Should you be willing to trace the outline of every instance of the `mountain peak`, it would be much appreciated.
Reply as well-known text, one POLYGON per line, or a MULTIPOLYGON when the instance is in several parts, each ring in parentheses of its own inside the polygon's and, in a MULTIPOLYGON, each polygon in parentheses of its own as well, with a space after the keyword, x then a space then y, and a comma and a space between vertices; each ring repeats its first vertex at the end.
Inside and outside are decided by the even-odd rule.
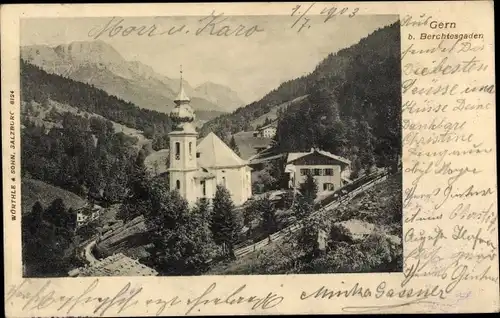
POLYGON ((125 62, 123 58, 118 51, 117 51, 110 45, 100 40, 95 41, 76 41, 66 44, 62 44, 55 47, 54 51, 59 55, 74 62, 78 62, 83 63, 87 62, 108 64, 125 62))
POLYGON ((195 92, 197 96, 208 100, 220 106, 228 111, 231 111, 245 104, 239 97, 237 93, 227 86, 208 81, 201 84, 195 88, 195 92))

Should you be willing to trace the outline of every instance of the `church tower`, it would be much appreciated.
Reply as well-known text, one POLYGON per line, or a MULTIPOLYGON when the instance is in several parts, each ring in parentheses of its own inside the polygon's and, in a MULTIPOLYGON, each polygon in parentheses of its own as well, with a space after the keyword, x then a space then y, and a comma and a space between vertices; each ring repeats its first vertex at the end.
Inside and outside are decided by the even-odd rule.
POLYGON ((170 114, 173 125, 173 130, 169 133, 170 143, 170 157, 169 176, 170 190, 175 190, 179 191, 180 195, 184 198, 191 204, 196 201, 196 186, 194 178, 197 170, 196 149, 197 133, 193 125, 195 118, 194 112, 190 105, 190 100, 186 94, 183 87, 182 66, 181 67, 180 89, 178 95, 174 101, 176 105, 170 114))

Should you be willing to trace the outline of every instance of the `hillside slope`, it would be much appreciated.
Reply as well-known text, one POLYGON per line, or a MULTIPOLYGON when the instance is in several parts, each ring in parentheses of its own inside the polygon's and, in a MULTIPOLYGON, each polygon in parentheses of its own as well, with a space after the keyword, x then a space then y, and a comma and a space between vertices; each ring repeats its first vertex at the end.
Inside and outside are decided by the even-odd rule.
POLYGON ((241 108, 230 114, 218 117, 206 123, 201 130, 202 135, 212 131, 222 137, 241 131, 253 130, 252 125, 271 115, 277 106, 303 96, 308 96, 284 108, 278 123, 278 130, 275 138, 277 150, 281 152, 305 151, 314 146, 349 158, 354 164, 356 170, 361 166, 368 167, 375 163, 388 166, 401 151, 401 76, 400 53, 400 27, 398 22, 377 30, 350 47, 341 50, 326 57, 310 74, 285 82, 258 101, 241 108))
POLYGON ((22 214, 30 213, 34 204, 38 201, 43 205, 41 206, 45 208, 48 206, 57 198, 61 198, 67 208, 78 208, 84 206, 85 200, 73 193, 58 187, 56 187, 42 181, 28 178, 23 178, 21 184, 21 189, 22 193, 21 200, 22 200, 21 207, 22 214))
POLYGON ((163 127, 166 131, 170 131, 171 127, 171 121, 167 114, 140 108, 133 104, 120 99, 105 92, 93 86, 57 75, 48 73, 34 65, 21 60, 21 67, 20 74, 21 80, 21 99, 24 101, 34 101, 42 104, 46 103, 49 99, 60 103, 69 105, 90 113, 95 113, 115 122, 125 125, 129 127, 144 131, 148 129, 163 127))
POLYGON ((306 95, 298 97, 292 100, 270 108, 269 112, 266 113, 262 115, 251 121, 251 125, 255 128, 264 124, 266 120, 267 119, 271 121, 278 119, 278 117, 279 113, 286 110, 286 108, 301 101, 306 98, 307 98, 307 95, 306 95))

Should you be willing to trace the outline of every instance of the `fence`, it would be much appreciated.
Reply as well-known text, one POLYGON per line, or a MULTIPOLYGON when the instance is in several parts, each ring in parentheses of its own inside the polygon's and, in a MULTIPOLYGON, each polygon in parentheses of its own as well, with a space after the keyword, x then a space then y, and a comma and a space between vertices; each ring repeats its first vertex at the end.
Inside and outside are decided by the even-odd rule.
MULTIPOLYGON (((319 214, 335 208, 342 204, 349 201, 359 194, 379 183, 384 181, 389 177, 387 172, 380 173, 379 171, 371 175, 362 177, 355 181, 357 185, 362 184, 355 188, 343 196, 335 199, 338 199, 330 202, 326 201, 332 197, 325 198, 321 203, 328 202, 318 210, 312 213, 308 218, 312 218, 319 215, 319 214), (365 184, 361 181, 367 182, 365 184)), ((304 226, 300 222, 287 227, 271 235, 270 237, 253 244, 252 245, 235 250, 235 256, 240 257, 244 256, 262 248, 273 241, 277 241, 285 237, 285 235, 295 232, 304 226)), ((338 191, 342 190, 346 191, 345 186, 338 191)))

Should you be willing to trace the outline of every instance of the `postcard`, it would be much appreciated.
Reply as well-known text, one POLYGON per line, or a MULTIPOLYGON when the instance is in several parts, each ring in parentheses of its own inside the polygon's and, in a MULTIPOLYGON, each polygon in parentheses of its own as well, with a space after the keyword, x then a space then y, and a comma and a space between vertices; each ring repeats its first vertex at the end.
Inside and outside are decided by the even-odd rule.
POLYGON ((6 5, 1 7, 2 119, 5 304, 7 317, 235 315, 498 312, 500 308, 496 163, 494 24, 492 1, 398 2, 223 3, 6 5))

